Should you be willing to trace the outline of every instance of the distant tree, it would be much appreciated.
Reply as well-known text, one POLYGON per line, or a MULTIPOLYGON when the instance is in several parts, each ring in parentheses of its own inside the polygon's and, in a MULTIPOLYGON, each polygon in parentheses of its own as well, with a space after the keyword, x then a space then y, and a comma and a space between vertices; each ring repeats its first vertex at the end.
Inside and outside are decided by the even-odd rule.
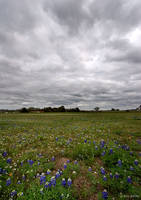
POLYGON ((111 111, 115 111, 114 107, 113 109, 112 107, 111 111))
POLYGON ((65 112, 66 111, 64 106, 61 106, 58 108, 58 112, 65 112))
POLYGON ((20 112, 24 113, 28 113, 29 112, 27 108, 26 109, 25 107, 21 109, 20 112))
POLYGON ((95 107, 94 109, 97 113, 100 109, 99 107, 95 107))

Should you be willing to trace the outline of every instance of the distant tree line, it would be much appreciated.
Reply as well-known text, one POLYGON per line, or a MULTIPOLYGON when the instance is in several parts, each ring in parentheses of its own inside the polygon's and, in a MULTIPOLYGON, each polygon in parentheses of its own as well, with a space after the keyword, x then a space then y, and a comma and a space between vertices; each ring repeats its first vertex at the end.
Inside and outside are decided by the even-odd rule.
POLYGON ((78 107, 74 108, 67 109, 63 106, 59 106, 61 107, 45 107, 41 109, 42 108, 33 108, 35 107, 25 108, 25 107, 20 110, 20 112, 24 113, 35 112, 80 112, 80 109, 78 107))

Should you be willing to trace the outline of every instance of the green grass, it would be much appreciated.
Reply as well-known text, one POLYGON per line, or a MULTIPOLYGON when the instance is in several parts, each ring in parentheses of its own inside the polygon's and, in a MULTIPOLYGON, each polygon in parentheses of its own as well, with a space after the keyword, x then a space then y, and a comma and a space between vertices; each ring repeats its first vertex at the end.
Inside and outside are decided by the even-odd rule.
POLYGON ((0 181, 0 199, 5 200, 10 199, 11 192, 15 190, 16 194, 12 199, 47 199, 54 200, 64 199, 77 200, 102 199, 102 191, 106 189, 108 193, 108 199, 123 199, 130 198, 134 196, 141 198, 141 157, 139 154, 141 151, 141 113, 137 112, 98 112, 96 113, 50 113, 46 114, 34 113, 23 114, 17 113, 0 114, 0 166, 1 170, 0 181), (46 189, 43 184, 40 184, 40 177, 42 173, 46 174, 46 181, 50 181, 51 177, 55 175, 59 168, 63 171, 61 176, 56 179, 56 186, 46 189), (71 177, 72 183, 71 187, 62 185, 62 177, 67 181, 71 177), (104 167, 107 180, 105 182, 99 168, 104 167), (12 183, 6 187, 6 182, 9 177, 12 183), (119 167, 117 163, 120 158, 123 164, 119 167), (131 177, 132 183, 127 182, 127 176, 131 177), (13 159, 10 164, 6 163, 8 158, 13 159), (99 145, 102 140, 105 142, 103 147, 99 145), (114 178, 116 173, 120 175, 118 179, 114 178), (3 157, 2 152, 7 152, 7 156, 3 157), (138 165, 133 164, 135 160, 138 160, 138 165), (114 174, 112 180, 109 175, 110 173, 114 174), (49 169, 51 172, 48 176, 46 173, 49 169), (110 155, 110 149, 113 149, 113 153, 110 155), (29 164, 29 160, 33 161, 32 165, 29 164), (64 170, 64 163, 68 165, 64 170), (131 165, 135 170, 130 170, 131 165), (90 166, 93 171, 88 171, 90 166), (79 163, 74 163, 76 159, 79 163), (55 160, 51 159, 55 156, 55 160), (19 180, 21 184, 17 184, 19 180), (71 162, 67 163, 68 159, 71 162), (25 180, 22 179, 25 175, 25 180), (131 156, 131 151, 133 152, 131 156))

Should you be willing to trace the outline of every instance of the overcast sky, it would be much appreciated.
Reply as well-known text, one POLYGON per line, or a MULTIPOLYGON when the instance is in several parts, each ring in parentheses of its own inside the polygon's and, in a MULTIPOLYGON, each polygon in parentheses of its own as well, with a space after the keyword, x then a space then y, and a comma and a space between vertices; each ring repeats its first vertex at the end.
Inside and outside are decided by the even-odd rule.
POLYGON ((124 109, 138 107, 141 103, 141 0, 22 0, 0 0, 0 108, 5 108, 12 109, 31 106, 40 107, 54 106, 77 107, 81 109, 92 109, 97 106, 103 109, 117 108, 124 109))

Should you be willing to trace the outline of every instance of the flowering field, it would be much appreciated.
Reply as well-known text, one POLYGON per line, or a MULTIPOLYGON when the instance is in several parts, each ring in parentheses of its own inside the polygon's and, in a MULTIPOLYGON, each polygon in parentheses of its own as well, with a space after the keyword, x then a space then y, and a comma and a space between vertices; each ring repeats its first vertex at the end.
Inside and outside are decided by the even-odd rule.
POLYGON ((133 112, 111 112, 107 113, 101 112, 96 113, 74 113, 26 114, 0 114, 0 199, 4 200, 13 199, 30 200, 34 199, 59 200, 63 199, 74 200, 116 199, 141 199, 141 113, 133 112))

